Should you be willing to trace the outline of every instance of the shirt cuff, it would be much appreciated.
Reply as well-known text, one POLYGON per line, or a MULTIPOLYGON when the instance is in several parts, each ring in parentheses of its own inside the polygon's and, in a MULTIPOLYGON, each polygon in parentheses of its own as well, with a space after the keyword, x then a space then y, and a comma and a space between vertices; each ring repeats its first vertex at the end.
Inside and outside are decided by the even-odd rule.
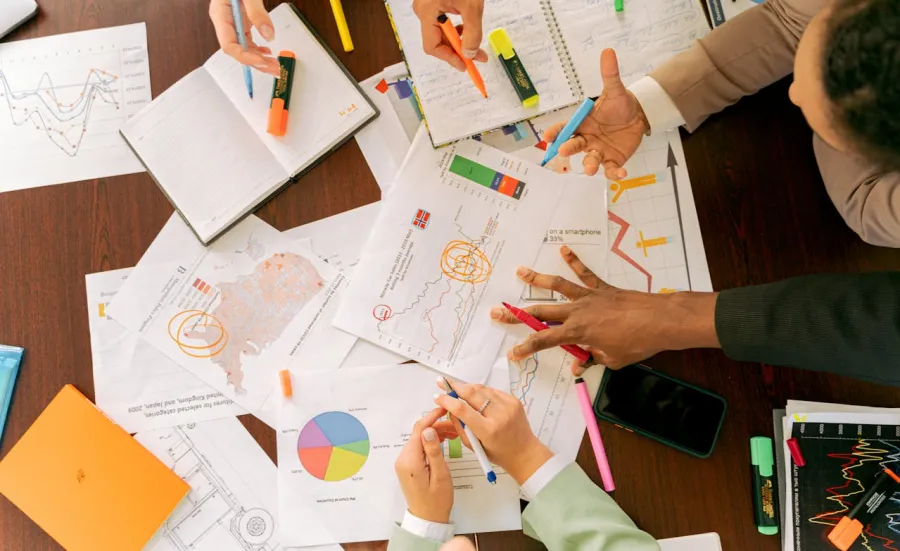
POLYGON ((545 487, 563 470, 568 466, 571 462, 559 455, 554 455, 539 468, 523 483, 521 488, 524 495, 528 501, 532 501, 540 492, 545 487))
POLYGON ((414 535, 424 538, 441 542, 446 542, 453 538, 455 534, 455 525, 438 523, 424 520, 407 511, 401 524, 401 528, 414 535))
POLYGON ((644 76, 627 88, 635 95, 643 110, 651 131, 662 132, 679 127, 685 123, 684 118, 671 98, 658 82, 650 76, 644 76))

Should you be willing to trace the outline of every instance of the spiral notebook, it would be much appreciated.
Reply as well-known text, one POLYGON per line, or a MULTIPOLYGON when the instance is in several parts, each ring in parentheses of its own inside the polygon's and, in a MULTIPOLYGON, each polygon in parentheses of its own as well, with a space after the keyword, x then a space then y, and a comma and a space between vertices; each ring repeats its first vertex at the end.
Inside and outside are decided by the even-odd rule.
POLYGON ((176 83, 126 123, 120 132, 162 190, 202 243, 208 244, 338 147, 359 129, 378 115, 378 111, 337 58, 293 5, 284 2, 270 13, 276 32, 275 40, 267 43, 255 36, 259 44, 265 44, 274 52, 289 50, 296 54, 287 133, 279 138, 265 132, 274 78, 253 70, 254 99, 249 98, 240 65, 220 50, 203 65, 176 83))
MULTIPOLYGON (((485 82, 489 98, 483 99, 466 74, 423 52, 420 22, 406 0, 385 0, 434 146, 439 146, 568 106, 587 97, 597 97, 602 91, 599 64, 600 51, 608 47, 616 49, 620 64, 620 74, 627 85, 645 75, 656 66, 710 31, 700 0, 626 0, 624 12, 615 12, 614 0, 485 0, 483 22, 484 36, 497 27, 506 28, 518 55, 540 95, 539 106, 523 108, 496 55, 484 39, 482 45, 488 53, 489 62, 476 64, 485 82)), ((451 13, 450 18, 458 25, 462 20, 451 13)))

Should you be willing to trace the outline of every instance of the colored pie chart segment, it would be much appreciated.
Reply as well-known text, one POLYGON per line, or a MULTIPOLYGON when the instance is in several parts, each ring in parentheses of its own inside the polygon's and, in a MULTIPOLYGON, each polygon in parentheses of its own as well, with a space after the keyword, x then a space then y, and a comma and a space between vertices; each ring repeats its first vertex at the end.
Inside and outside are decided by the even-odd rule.
POLYGON ((297 445, 299 458, 303 466, 312 476, 327 482, 335 482, 347 479, 357 474, 366 462, 370 447, 369 436, 363 424, 352 415, 342 412, 325 412, 311 419, 300 432, 297 445))

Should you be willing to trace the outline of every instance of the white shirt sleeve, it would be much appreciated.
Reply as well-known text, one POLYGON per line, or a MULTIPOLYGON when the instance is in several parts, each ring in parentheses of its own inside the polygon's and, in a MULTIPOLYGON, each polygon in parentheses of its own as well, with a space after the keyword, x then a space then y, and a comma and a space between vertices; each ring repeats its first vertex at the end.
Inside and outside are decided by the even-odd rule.
POLYGON ((564 469, 571 463, 559 455, 555 455, 547 461, 524 482, 521 488, 527 500, 532 501, 540 492, 549 483, 564 469))
POLYGON ((446 542, 453 538, 455 534, 455 525, 438 523, 424 520, 407 511, 401 524, 401 528, 414 535, 428 539, 442 542, 446 542))
POLYGON ((627 88, 635 95, 641 105, 652 132, 664 132, 678 127, 685 124, 685 120, 672 99, 666 92, 659 83, 649 76, 644 76, 627 88))

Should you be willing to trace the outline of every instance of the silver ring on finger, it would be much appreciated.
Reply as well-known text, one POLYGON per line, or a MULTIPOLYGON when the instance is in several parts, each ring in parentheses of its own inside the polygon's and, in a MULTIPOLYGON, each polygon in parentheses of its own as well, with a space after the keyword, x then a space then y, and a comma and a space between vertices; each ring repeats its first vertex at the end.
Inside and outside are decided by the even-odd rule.
POLYGON ((484 410, 489 406, 491 402, 491 398, 488 398, 484 403, 477 411, 479 415, 483 414, 484 410))

